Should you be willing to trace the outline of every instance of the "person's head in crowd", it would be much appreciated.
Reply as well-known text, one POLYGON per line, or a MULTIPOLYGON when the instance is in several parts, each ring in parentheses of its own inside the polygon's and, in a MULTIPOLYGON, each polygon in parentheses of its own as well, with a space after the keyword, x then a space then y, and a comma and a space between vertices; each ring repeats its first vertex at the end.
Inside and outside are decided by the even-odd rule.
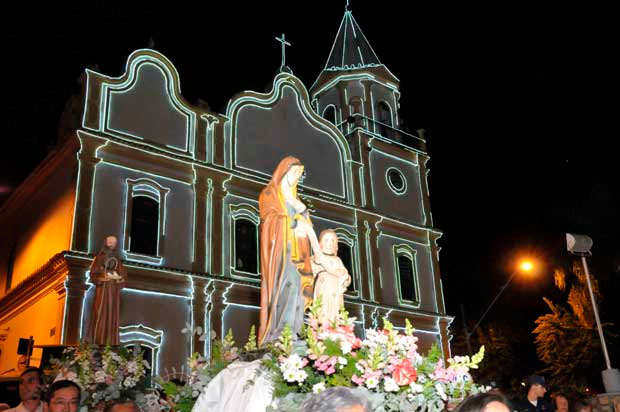
POLYGON ((133 400, 126 398, 122 398, 111 402, 106 405, 104 412, 140 412, 133 400))
POLYGON ((51 385, 48 392, 49 412, 76 412, 79 408, 80 404, 81 390, 79 386, 74 382, 69 380, 58 380, 51 385))
POLYGON ((301 405, 301 412, 324 412, 328 411, 339 412, 371 412, 371 406, 368 400, 355 394, 351 389, 342 387, 333 387, 311 396, 301 405))
POLYGON ((43 373, 39 368, 33 367, 29 367, 20 374, 19 389, 20 399, 28 409, 32 410, 36 409, 41 401, 41 386, 43 383, 43 373))
POLYGON ((527 396, 529 400, 534 401, 539 398, 544 397, 547 390, 546 387, 546 383, 544 377, 539 375, 532 375, 527 378, 528 392, 527 396))
POLYGON ((564 394, 560 393, 559 393, 554 396, 554 402, 556 409, 557 412, 568 412, 569 408, 569 404, 568 399, 564 394))
POLYGON ((574 403, 573 408, 573 412, 592 412, 592 407, 590 403, 583 399, 579 399, 574 403))
POLYGON ((461 402, 454 410, 454 412, 510 412, 507 399, 500 393, 497 391, 494 392, 482 393, 470 396, 461 402))

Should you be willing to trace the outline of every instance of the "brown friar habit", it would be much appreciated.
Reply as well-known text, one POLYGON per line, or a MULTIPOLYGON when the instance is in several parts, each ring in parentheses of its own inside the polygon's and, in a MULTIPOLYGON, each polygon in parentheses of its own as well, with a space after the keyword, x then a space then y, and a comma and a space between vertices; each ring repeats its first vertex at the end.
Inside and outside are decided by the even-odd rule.
POLYGON ((296 257, 294 261, 302 278, 302 287, 308 289, 307 283, 310 279, 309 291, 304 289, 304 296, 312 296, 312 272, 310 260, 310 247, 308 237, 289 239, 291 231, 287 230, 291 224, 283 199, 280 188, 280 183, 292 166, 302 164, 296 157, 288 156, 281 160, 268 184, 261 192, 259 198, 260 220, 260 246, 261 286, 258 343, 262 345, 271 326, 278 300, 278 292, 284 277, 284 273, 287 243, 296 242, 296 257))
POLYGON ((87 337, 88 342, 99 345, 119 345, 120 308, 121 290, 125 285, 127 277, 126 272, 121 260, 116 251, 104 246, 92 263, 90 270, 90 282, 96 286, 87 337), (106 271, 111 272, 115 271, 122 277, 122 281, 110 280, 105 278, 106 271))

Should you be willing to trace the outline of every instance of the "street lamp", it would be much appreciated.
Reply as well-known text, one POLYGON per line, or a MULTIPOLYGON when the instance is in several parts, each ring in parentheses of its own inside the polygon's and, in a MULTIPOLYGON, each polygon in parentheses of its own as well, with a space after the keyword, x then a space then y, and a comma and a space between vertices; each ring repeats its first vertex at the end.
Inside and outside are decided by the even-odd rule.
POLYGON ((601 342, 607 370, 602 371, 603 384, 607 393, 620 392, 620 371, 611 367, 610 361, 606 345, 595 299, 592 289, 590 277, 586 259, 586 256, 591 256, 590 250, 593 244, 592 238, 584 235, 566 233, 567 246, 567 250, 574 255, 580 256, 584 267, 589 292, 597 326, 598 332, 601 342))
POLYGON ((470 339, 473 334, 480 325, 483 320, 489 311, 501 295, 511 282, 515 276, 519 273, 524 273, 531 272, 534 268, 534 263, 528 260, 522 260, 518 266, 518 269, 513 271, 511 275, 508 279, 506 283, 501 287, 498 293, 472 329, 468 330, 467 324, 465 320, 465 314, 463 305, 461 305, 461 311, 462 311, 464 327, 465 331, 468 354, 471 355, 472 351, 470 339))

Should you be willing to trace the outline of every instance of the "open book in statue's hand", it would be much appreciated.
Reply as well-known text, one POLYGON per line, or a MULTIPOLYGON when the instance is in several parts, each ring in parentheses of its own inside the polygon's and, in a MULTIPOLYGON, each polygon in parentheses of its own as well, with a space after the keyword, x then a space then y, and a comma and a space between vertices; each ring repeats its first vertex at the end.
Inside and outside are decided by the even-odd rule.
POLYGON ((118 280, 116 281, 122 280, 122 277, 115 271, 113 272, 107 272, 106 274, 106 278, 112 280, 118 280))

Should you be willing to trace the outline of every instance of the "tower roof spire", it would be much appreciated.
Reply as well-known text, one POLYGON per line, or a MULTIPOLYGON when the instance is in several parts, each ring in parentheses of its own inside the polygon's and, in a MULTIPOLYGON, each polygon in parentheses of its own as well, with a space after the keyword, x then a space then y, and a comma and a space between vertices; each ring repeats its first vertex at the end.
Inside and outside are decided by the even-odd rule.
POLYGON ((344 15, 334 42, 327 62, 324 70, 346 70, 358 68, 378 66, 381 64, 377 56, 354 18, 347 2, 344 15))
POLYGON ((345 7, 345 11, 325 66, 310 89, 312 95, 333 80, 345 73, 349 75, 376 76, 390 83, 397 88, 400 82, 379 60, 376 54, 353 16, 347 0, 345 7))

